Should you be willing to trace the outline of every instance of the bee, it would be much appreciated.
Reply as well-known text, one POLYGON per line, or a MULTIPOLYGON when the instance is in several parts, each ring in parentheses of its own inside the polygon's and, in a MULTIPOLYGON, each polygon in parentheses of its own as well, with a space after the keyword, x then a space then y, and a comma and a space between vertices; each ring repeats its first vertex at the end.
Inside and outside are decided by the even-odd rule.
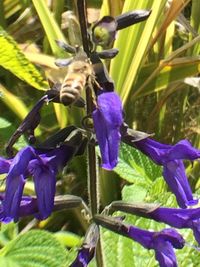
POLYGON ((59 59, 55 62, 57 66, 62 67, 68 67, 67 73, 63 80, 63 81, 60 87, 60 102, 66 106, 70 105, 77 102, 81 101, 81 95, 87 83, 90 83, 95 80, 95 75, 94 71, 93 66, 86 54, 81 48, 77 46, 78 47, 72 48, 76 50, 74 51, 75 50, 70 51, 76 54, 75 55, 72 59, 59 59))
POLYGON ((75 60, 69 65, 67 74, 65 77, 60 90, 60 102, 67 106, 77 101, 80 97, 82 92, 85 87, 87 82, 90 78, 94 77, 94 74, 92 66, 88 59, 82 60, 83 59, 79 59, 75 60))
POLYGON ((64 59, 56 59, 55 64, 59 67, 68 67, 67 73, 62 83, 58 89, 60 97, 59 102, 67 106, 73 104, 80 107, 83 107, 84 100, 80 97, 83 91, 87 84, 95 84, 96 89, 102 89, 100 84, 106 82, 108 89, 114 86, 109 86, 113 83, 108 76, 106 68, 100 60, 101 59, 113 58, 117 55, 118 51, 117 49, 112 49, 106 50, 99 52, 91 53, 91 60, 80 46, 73 47, 61 41, 56 41, 58 45, 69 53, 74 54, 74 58, 64 59))

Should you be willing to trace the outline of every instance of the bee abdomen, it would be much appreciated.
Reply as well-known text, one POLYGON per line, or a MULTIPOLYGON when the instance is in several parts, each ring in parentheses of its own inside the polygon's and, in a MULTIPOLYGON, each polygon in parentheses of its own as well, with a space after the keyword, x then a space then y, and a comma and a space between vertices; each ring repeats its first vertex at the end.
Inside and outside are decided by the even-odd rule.
MULTIPOLYGON (((78 75, 75 76, 77 77, 66 77, 63 84, 62 85, 60 93, 60 101, 65 105, 69 105, 76 101, 79 98, 82 91, 85 86, 86 81, 85 78, 84 76, 84 78, 78 75)), ((74 76, 73 74, 72 76, 74 76)))

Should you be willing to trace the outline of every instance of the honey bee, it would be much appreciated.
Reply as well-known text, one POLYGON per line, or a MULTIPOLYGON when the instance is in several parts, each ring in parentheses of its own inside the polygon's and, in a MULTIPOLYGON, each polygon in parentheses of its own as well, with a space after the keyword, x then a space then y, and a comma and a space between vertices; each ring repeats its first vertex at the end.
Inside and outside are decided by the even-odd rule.
POLYGON ((95 76, 94 75, 94 74, 92 66, 88 60, 89 59, 83 60, 79 59, 74 61, 69 65, 67 74, 65 77, 60 90, 60 102, 67 106, 77 101, 80 97, 82 92, 86 85, 88 79, 95 76))
POLYGON ((68 67, 67 73, 61 85, 56 87, 59 91, 59 102, 64 104, 66 106, 73 104, 79 107, 84 107, 84 101, 81 97, 81 94, 87 83, 95 85, 96 90, 100 89, 101 91, 102 87, 101 84, 106 85, 108 91, 112 91, 114 87, 113 82, 109 76, 107 70, 103 64, 100 59, 110 59, 114 57, 118 54, 118 49, 113 48, 99 52, 94 51, 90 53, 90 59, 80 46, 74 47, 61 41, 57 40, 57 45, 69 53, 76 55, 69 59, 56 59, 55 64, 59 67, 68 67))
POLYGON ((66 75, 61 85, 60 90, 60 102, 67 106, 77 102, 81 100, 81 95, 87 83, 87 82, 91 82, 95 80, 95 74, 93 68, 93 66, 86 54, 80 47, 76 47, 75 54, 75 55, 73 59, 61 59, 56 61, 56 65, 60 67, 64 67, 68 66, 67 74, 66 75))

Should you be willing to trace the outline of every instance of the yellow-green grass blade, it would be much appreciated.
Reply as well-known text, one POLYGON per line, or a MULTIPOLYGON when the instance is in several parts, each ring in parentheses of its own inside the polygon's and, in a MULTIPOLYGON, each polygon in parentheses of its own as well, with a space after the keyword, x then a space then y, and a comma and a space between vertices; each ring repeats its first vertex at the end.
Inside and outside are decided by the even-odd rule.
POLYGON ((157 22, 162 13, 164 7, 166 2, 165 0, 158 0, 153 2, 149 1, 132 1, 126 1, 124 7, 123 12, 134 9, 151 9, 152 13, 146 22, 143 22, 128 28, 120 32, 115 43, 115 47, 118 47, 120 51, 120 55, 115 58, 112 62, 110 72, 112 77, 116 83, 116 88, 122 99, 123 104, 125 103, 129 95, 132 85, 136 79, 140 67, 142 62, 145 58, 147 49, 157 22))
POLYGON ((54 103, 54 108, 57 120, 60 127, 61 128, 67 127, 66 126, 68 122, 68 119, 67 118, 68 112, 66 107, 62 105, 54 103))
MULTIPOLYGON (((140 94, 140 91, 144 91, 144 88, 148 86, 149 88, 149 83, 157 77, 161 71, 168 63, 170 64, 172 60, 176 59, 178 56, 184 52, 189 49, 193 46, 200 41, 200 36, 197 36, 192 40, 181 47, 174 51, 164 60, 159 63, 158 67, 157 67, 154 69, 152 69, 152 72, 148 74, 150 75, 144 80, 143 78, 141 86, 139 88, 135 86, 134 86, 133 90, 135 87, 138 90, 131 95, 135 97, 140 94)), ((192 59, 188 57, 188 62, 189 61, 192 59)), ((188 74, 188 76, 186 77, 192 76, 188 74)), ((187 60, 187 59, 184 59, 184 61, 187 60)))
POLYGON ((43 90, 47 87, 47 83, 40 72, 25 56, 22 52, 17 45, 17 44, 13 38, 5 31, 0 27, 0 65, 11 72, 19 78, 34 87, 38 89, 43 90))
MULTIPOLYGON (((199 33, 200 33, 200 24, 199 15, 200 5, 200 1, 192 1, 191 19, 191 24, 196 32, 199 33)), ((200 43, 198 43, 193 47, 192 54, 193 55, 198 55, 200 51, 200 43)))
POLYGON ((154 46, 153 45, 162 34, 165 33, 165 32, 170 24, 179 14, 184 8, 191 0, 181 0, 183 1, 177 0, 173 0, 171 3, 169 8, 168 11, 167 11, 163 21, 151 43, 150 47, 154 46))
POLYGON ((65 40, 64 36, 57 23, 53 15, 48 8, 48 7, 45 1, 43 0, 32 0, 33 3, 39 17, 44 29, 51 47, 53 54, 57 56, 61 56, 63 53, 63 52, 58 46, 55 41, 56 40, 60 40, 65 42, 65 40))
POLYGON ((0 100, 4 102, 9 108, 11 110, 22 120, 27 114, 29 110, 28 109, 24 103, 16 96, 9 91, 2 85, 0 83, 0 89, 1 95, 0 100))
MULTIPOLYGON (((26 117, 29 112, 29 110, 22 100, 18 97, 13 94, 9 91, 1 84, 0 85, 0 91, 1 95, 0 100, 11 110, 16 114, 16 116, 22 120, 26 117)), ((36 137, 37 136, 41 134, 41 131, 38 127, 35 132, 36 137)))
POLYGON ((145 88, 143 85, 143 81, 147 79, 153 71, 153 70, 155 66, 154 64, 149 65, 142 68, 137 82, 135 85, 135 89, 132 95, 131 94, 131 99, 141 97, 147 95, 166 89, 167 86, 173 83, 178 81, 182 81, 184 78, 193 76, 199 73, 200 69, 200 58, 199 56, 197 57, 193 57, 191 58, 187 57, 181 58, 177 58, 168 63, 165 64, 165 65, 159 73, 153 77, 149 83, 145 85, 145 88))

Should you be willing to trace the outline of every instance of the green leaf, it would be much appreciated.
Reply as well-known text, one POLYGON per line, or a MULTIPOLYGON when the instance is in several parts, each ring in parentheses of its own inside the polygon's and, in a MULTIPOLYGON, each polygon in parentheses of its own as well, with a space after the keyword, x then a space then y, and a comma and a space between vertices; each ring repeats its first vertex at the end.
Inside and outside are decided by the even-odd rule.
POLYGON ((12 260, 5 258, 1 257, 0 260, 0 267, 20 267, 17 263, 12 260))
POLYGON ((123 200, 133 202, 144 202, 147 192, 147 188, 146 188, 143 186, 136 185, 134 184, 135 185, 125 186, 124 185, 122 192, 122 196, 123 200))
POLYGON ((146 156, 136 149, 132 147, 125 144, 122 144, 120 148, 119 158, 119 162, 117 166, 114 170, 120 177, 126 180, 131 183, 144 184, 151 184, 151 181, 162 175, 162 167, 159 166, 155 164, 146 156))
POLYGON ((0 27, 0 56, 1 54, 0 61, 0 65, 11 72, 19 78, 34 87, 38 89, 45 90, 43 89, 48 87, 46 82, 39 71, 25 56, 20 50, 17 45, 17 44, 12 37, 8 35, 9 34, 5 31, 4 31, 2 27, 0 27))
POLYGON ((53 235, 45 231, 37 230, 33 230, 29 232, 22 235, 19 235, 17 239, 16 239, 11 242, 1 250, 0 255, 0 260, 5 262, 9 267, 10 262, 15 262, 21 267, 60 267, 65 266, 66 259, 66 255, 64 247, 57 240, 53 235))
POLYGON ((65 246, 68 247, 80 246, 82 243, 82 238, 79 236, 71 232, 65 231, 58 231, 60 232, 56 232, 54 235, 59 241, 61 243, 65 246))
POLYGON ((0 129, 6 128, 11 126, 11 123, 4 118, 0 117, 0 129))

